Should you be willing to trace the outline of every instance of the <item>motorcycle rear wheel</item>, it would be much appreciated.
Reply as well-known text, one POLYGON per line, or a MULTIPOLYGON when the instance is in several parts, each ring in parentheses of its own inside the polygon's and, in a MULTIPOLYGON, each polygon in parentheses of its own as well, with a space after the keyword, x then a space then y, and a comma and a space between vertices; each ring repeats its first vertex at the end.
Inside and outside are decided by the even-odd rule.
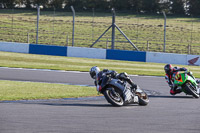
POLYGON ((116 93, 114 95, 113 93, 110 89, 106 89, 103 93, 105 98, 106 98, 106 100, 114 106, 123 106, 124 104, 124 100, 123 99, 118 92, 114 92, 116 93))

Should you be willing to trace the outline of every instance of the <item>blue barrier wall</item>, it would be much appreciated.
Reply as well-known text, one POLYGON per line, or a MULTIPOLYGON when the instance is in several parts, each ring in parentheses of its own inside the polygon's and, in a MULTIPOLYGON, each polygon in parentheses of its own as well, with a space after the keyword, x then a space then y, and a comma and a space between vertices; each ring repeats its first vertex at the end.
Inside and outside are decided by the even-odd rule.
POLYGON ((106 59, 121 60, 131 61, 135 61, 146 62, 146 52, 131 51, 117 50, 112 50, 108 49, 106 55, 106 59))
POLYGON ((42 45, 34 44, 30 44, 29 49, 29 53, 32 54, 37 54, 50 55, 63 56, 67 56, 67 47, 59 46, 42 45))
POLYGON ((6 42, 0 42, 0 51, 13 52, 22 53, 39 54, 50 55, 63 56, 80 57, 89 58, 110 59, 117 60, 136 61, 145 62, 166 63, 176 64, 189 65, 193 65, 200 66, 200 55, 187 55, 170 53, 154 52, 143 52, 133 51, 115 50, 107 49, 109 50, 103 49, 91 48, 75 47, 71 47, 57 46, 49 45, 29 44, 24 43, 6 42))

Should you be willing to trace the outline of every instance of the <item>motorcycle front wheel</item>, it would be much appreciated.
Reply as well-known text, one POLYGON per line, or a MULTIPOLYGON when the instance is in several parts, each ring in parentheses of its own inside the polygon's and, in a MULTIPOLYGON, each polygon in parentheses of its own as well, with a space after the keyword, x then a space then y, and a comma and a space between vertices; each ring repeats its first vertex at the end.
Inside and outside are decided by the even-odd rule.
POLYGON ((197 92, 197 91, 195 87, 191 82, 187 82, 185 85, 185 87, 186 91, 190 94, 194 96, 192 97, 199 98, 200 97, 198 93, 197 92))
POLYGON ((112 104, 114 106, 123 106, 124 104, 124 100, 123 99, 118 92, 112 90, 115 90, 113 88, 111 89, 107 89, 103 92, 104 96, 108 102, 112 104))

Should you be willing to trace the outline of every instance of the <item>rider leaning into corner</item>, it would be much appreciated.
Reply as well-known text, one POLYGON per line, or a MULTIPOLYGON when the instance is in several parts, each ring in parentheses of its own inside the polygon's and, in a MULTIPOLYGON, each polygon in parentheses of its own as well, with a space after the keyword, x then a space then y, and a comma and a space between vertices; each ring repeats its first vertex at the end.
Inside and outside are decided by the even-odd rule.
MULTIPOLYGON (((173 80, 172 78, 173 74, 174 74, 180 71, 185 71, 185 73, 186 73, 195 79, 195 78, 192 74, 192 73, 187 70, 187 69, 183 67, 184 68, 174 67, 170 64, 166 64, 164 67, 165 73, 166 73, 165 78, 167 82, 168 83, 170 88, 171 88, 170 90, 170 94, 173 95, 174 95, 181 92, 181 89, 177 89, 179 88, 177 86, 173 84, 173 80)), ((200 81, 200 80, 196 80, 196 81, 199 85, 200 81)))
POLYGON ((137 85, 134 83, 133 82, 126 73, 122 73, 118 74, 116 71, 105 69, 101 71, 100 71, 99 67, 95 66, 90 69, 90 74, 91 78, 95 79, 94 83, 97 89, 97 91, 101 91, 102 87, 101 85, 103 77, 107 75, 107 74, 111 74, 111 77, 114 78, 120 79, 121 78, 125 79, 131 86, 131 89, 137 89, 137 85))

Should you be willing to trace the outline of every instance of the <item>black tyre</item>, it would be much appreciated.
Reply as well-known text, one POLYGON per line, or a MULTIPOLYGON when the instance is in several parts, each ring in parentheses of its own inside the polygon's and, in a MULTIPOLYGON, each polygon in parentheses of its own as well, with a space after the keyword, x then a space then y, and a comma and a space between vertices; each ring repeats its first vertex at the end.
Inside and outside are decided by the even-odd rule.
POLYGON ((106 89, 103 94, 104 94, 105 97, 107 101, 113 105, 114 106, 123 106, 124 105, 124 101, 122 97, 121 97, 119 93, 115 92, 114 94, 112 90, 111 92, 111 89, 106 89))
POLYGON ((138 97, 139 105, 144 106, 145 106, 149 103, 149 99, 147 94, 145 92, 139 93, 137 91, 136 95, 138 95, 138 97))
POLYGON ((185 85, 185 90, 189 93, 187 94, 191 94, 193 97, 198 98, 199 98, 199 94, 197 92, 196 88, 191 82, 187 82, 185 85))

